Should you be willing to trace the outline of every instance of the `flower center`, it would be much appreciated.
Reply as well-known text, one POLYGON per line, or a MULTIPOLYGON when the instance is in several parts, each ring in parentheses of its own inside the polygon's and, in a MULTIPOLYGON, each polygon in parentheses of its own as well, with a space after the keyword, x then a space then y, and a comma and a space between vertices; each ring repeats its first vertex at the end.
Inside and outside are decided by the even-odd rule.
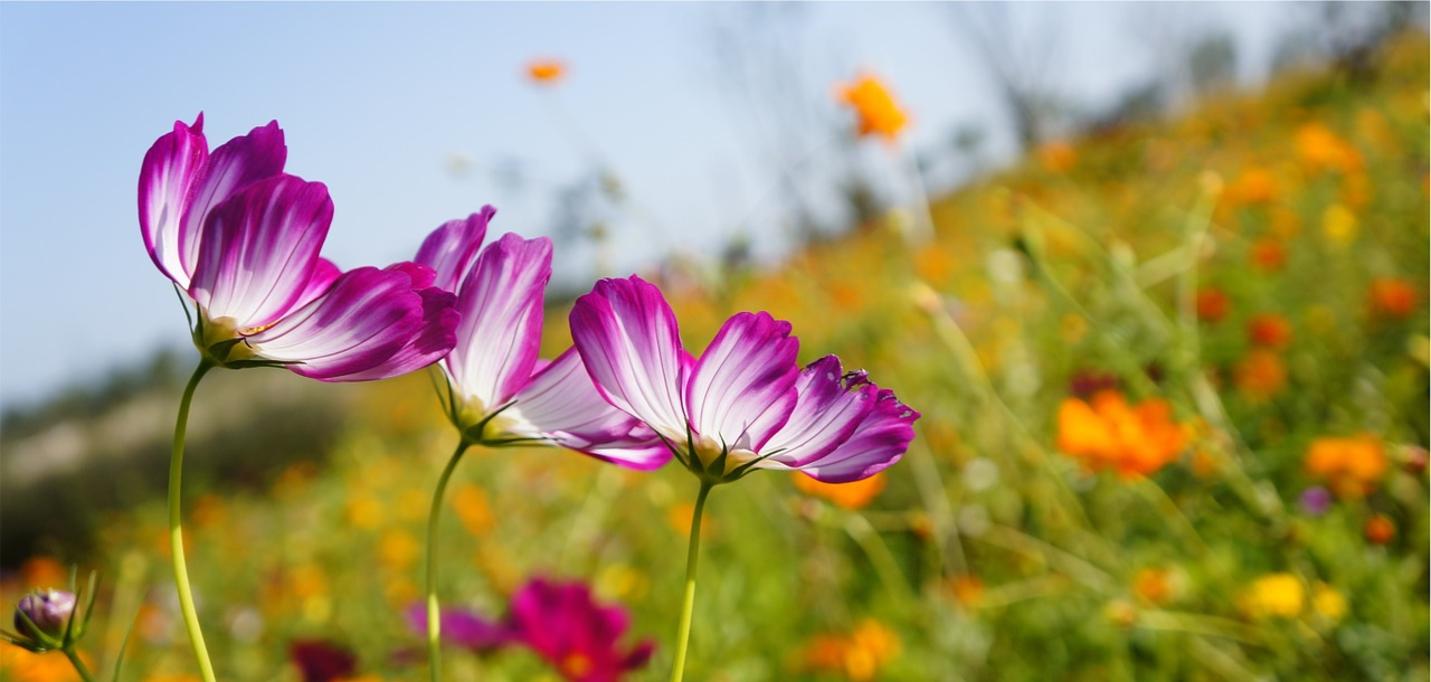
POLYGON ((560 667, 563 672, 568 676, 574 678, 580 678, 585 676, 591 672, 593 666, 590 657, 578 652, 569 654, 562 659, 560 667))

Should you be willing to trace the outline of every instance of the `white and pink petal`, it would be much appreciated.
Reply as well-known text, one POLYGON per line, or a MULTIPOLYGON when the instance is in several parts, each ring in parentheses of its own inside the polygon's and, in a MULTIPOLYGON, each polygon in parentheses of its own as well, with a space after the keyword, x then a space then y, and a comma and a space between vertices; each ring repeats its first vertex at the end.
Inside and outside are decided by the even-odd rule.
POLYGON ((795 468, 828 455, 851 437, 877 403, 878 388, 864 380, 861 375, 845 375, 838 358, 832 355, 815 361, 802 370, 796 382, 797 403, 785 425, 765 443, 761 453, 770 455, 758 465, 765 468, 795 468))
POLYGON ((762 313, 737 313, 728 319, 692 368, 684 392, 691 426, 698 435, 714 440, 733 449, 758 451, 773 434, 783 426, 796 406, 796 391, 798 340, 790 335, 791 324, 762 313))
POLYGON ((142 236, 148 253, 157 267, 181 287, 187 289, 191 272, 183 263, 180 234, 184 213, 194 186, 203 178, 209 155, 207 143, 202 131, 204 119, 201 112, 191 126, 176 120, 172 131, 159 137, 147 152, 142 163, 138 188, 138 210, 142 236))
POLYGON ((286 316, 270 328, 247 337, 246 341, 261 359, 289 363, 289 369, 303 376, 326 381, 352 381, 374 378, 373 373, 382 371, 404 347, 427 330, 438 315, 426 308, 424 297, 412 289, 412 280, 406 272, 364 267, 345 272, 324 295, 286 316))
POLYGON ((567 448, 583 452, 630 468, 643 469, 657 468, 669 460, 671 454, 654 433, 627 414, 616 409, 598 393, 577 352, 572 347, 533 375, 529 384, 516 394, 512 407, 502 414, 516 422, 516 429, 530 437, 542 438, 567 448))
POLYGON ((384 272, 400 272, 409 276, 409 288, 420 297, 422 308, 422 326, 398 351, 378 365, 364 371, 352 373, 343 377, 343 381, 362 381, 383 379, 409 373, 435 363, 449 353, 456 343, 456 329, 461 317, 456 308, 456 295, 432 285, 433 275, 430 268, 410 262, 402 262, 388 267, 384 272))
POLYGON ((798 468, 807 475, 827 483, 841 483, 864 479, 881 471, 897 462, 908 448, 915 435, 913 424, 920 416, 918 412, 900 402, 890 389, 880 389, 875 405, 848 439, 827 455, 798 468))
POLYGON ((448 221, 427 236, 420 247, 414 260, 433 269, 437 275, 434 285, 455 293, 459 291, 463 280, 468 276, 481 249, 490 220, 495 216, 496 209, 489 205, 463 219, 448 221))
POLYGON ((229 319, 241 331, 264 328, 282 317, 318 285, 312 278, 332 275, 329 267, 320 265, 319 253, 332 219, 333 206, 325 186, 284 175, 254 183, 216 208, 207 223, 189 291, 209 320, 229 319))
POLYGON ((202 178, 192 187, 178 232, 178 255, 186 271, 192 273, 196 267, 206 222, 210 213, 229 198, 256 182, 282 174, 286 159, 286 146, 283 133, 275 120, 266 125, 254 128, 247 135, 235 137, 217 148, 209 155, 202 178))
POLYGON ((591 292, 578 298, 570 314, 570 326, 574 343, 599 392, 614 406, 642 421, 664 437, 676 441, 685 441, 688 429, 681 391, 692 361, 681 345, 675 315, 657 287, 634 275, 626 279, 603 279, 596 284, 591 292))
POLYGON ((462 317, 457 330, 458 344, 443 362, 449 378, 464 397, 481 402, 484 409, 493 409, 508 401, 531 378, 539 351, 545 288, 551 276, 551 242, 545 238, 526 240, 509 232, 483 250, 458 293, 458 309, 462 317))

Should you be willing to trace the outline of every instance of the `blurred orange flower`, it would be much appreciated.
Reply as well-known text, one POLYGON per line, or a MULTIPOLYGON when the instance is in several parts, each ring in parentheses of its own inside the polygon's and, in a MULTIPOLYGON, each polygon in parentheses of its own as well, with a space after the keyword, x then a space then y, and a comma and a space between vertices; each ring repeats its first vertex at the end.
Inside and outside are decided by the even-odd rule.
POLYGON ((1313 170, 1333 170, 1345 173, 1356 171, 1362 167, 1362 156, 1356 149, 1326 126, 1318 122, 1312 122, 1303 125, 1295 134, 1295 146, 1299 159, 1313 170))
POLYGON ((461 522, 468 532, 474 535, 481 535, 492 528, 493 520, 487 496, 484 490, 475 485, 468 483, 462 485, 455 490, 453 496, 453 505, 461 522))
POLYGON ((955 600, 961 605, 970 608, 977 606, 982 600, 984 592, 984 584, 976 575, 967 574, 954 577, 949 584, 955 600))
POLYGON ((839 506, 849 509, 859 509, 866 506, 885 488, 886 482, 884 472, 861 480, 845 483, 826 483, 797 472, 793 474, 797 489, 806 494, 821 497, 839 506))
POLYGON ((879 135, 891 142, 895 141, 908 122, 908 118, 882 80, 872 74, 863 74, 852 83, 841 86, 839 90, 839 97, 842 102, 854 110, 858 118, 858 133, 862 136, 879 135))
POLYGON ((1250 397, 1257 399, 1266 399, 1280 391, 1285 385, 1287 377, 1285 365, 1282 360, 1275 352, 1264 349, 1253 349, 1236 367, 1236 381, 1239 388, 1250 397))
POLYGON ((1125 476, 1152 474, 1177 457, 1186 445, 1190 435, 1189 428, 1172 420, 1170 404, 1160 399, 1149 399, 1131 407, 1117 391, 1102 391, 1086 402, 1076 398, 1065 398, 1058 412, 1058 448, 1078 460, 1090 471, 1114 470, 1125 476))
POLYGON ((1077 161, 1077 151, 1073 145, 1065 141, 1054 141, 1044 145, 1038 149, 1037 156, 1042 166, 1051 173, 1064 173, 1072 169, 1077 161))
POLYGON ((881 668, 897 655, 899 648, 899 640, 893 631, 878 621, 871 619, 864 619, 851 634, 826 634, 813 637, 803 649, 802 662, 807 669, 843 675, 848 679, 860 682, 876 679, 879 675, 881 668))
POLYGON ((76 674, 66 657, 56 652, 41 654, 33 653, 7 643, 0 643, 0 679, 9 680, 16 682, 70 682, 76 679, 76 674))
POLYGON ((1253 265, 1266 272, 1273 272, 1280 271, 1285 265, 1287 257, 1286 250, 1280 241, 1272 238, 1264 238, 1259 240, 1253 245, 1251 253, 1253 265))
POLYGON ((1221 290, 1208 288, 1197 292, 1195 305, 1198 318, 1205 322, 1215 323, 1221 320, 1226 316, 1229 306, 1229 299, 1221 290))
POLYGON ((1364 530, 1366 538, 1374 544, 1383 545, 1394 539, 1396 532, 1395 524, 1388 516, 1378 514, 1367 520, 1364 530))
POLYGON ((1229 185, 1226 191, 1227 200, 1236 205, 1268 204, 1275 200, 1279 194, 1278 182, 1270 171, 1264 168, 1256 166, 1252 166, 1242 170, 1235 180, 1229 185))
POLYGON ((1374 314, 1390 318, 1404 318, 1409 316, 1415 311, 1418 295, 1418 291, 1410 281, 1398 278, 1377 278, 1371 284, 1369 290, 1369 305, 1374 314))
POLYGON ((1169 570, 1161 568, 1143 568, 1136 573, 1133 580, 1133 591, 1140 599, 1151 604, 1158 605, 1164 604, 1171 600, 1173 592, 1171 574, 1169 570))
POLYGON ((1292 336, 1292 327, 1286 318, 1276 314, 1264 313, 1253 316, 1248 325, 1248 336, 1253 344, 1267 348, 1278 349, 1285 347, 1290 341, 1292 336))
POLYGON ((536 84, 547 86, 554 85, 565 77, 566 71, 566 65, 561 61, 549 58, 539 58, 528 63, 526 70, 529 80, 536 84))
POLYGON ((1371 492, 1388 469, 1388 462, 1382 443, 1372 435, 1365 434, 1353 437, 1324 437, 1314 440, 1307 449, 1304 460, 1304 466, 1309 475, 1326 481, 1331 489, 1340 497, 1359 497, 1371 492))
POLYGON ((53 557, 41 555, 26 560, 22 565, 20 571, 23 583, 29 588, 63 587, 68 584, 69 572, 66 567, 53 557))

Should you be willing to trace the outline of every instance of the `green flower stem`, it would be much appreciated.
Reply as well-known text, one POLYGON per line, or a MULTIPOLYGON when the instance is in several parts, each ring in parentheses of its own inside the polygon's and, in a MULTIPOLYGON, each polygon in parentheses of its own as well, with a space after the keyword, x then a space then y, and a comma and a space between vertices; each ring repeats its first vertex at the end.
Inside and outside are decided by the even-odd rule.
MULTIPOLYGON (((182 468, 188 417, 193 396, 201 379, 213 365, 208 359, 202 359, 196 368, 183 392, 175 427, 169 474, 168 495, 169 528, 172 566, 183 619, 204 682, 215 682, 216 678, 204 641, 193 599, 187 571, 182 530, 181 493, 182 468)), ((71 661, 80 664, 72 657, 71 661)))
POLYGON ((94 678, 81 659, 71 647, 66 647, 62 650, 84 682, 93 682, 94 678))
POLYGON ((701 525, 705 501, 712 487, 711 483, 703 480, 697 496, 692 518, 688 549, 686 577, 681 615, 679 621, 675 655, 670 682, 680 682, 683 678, 691 628, 696 586, 696 574, 698 562, 701 525))
POLYGON ((456 448, 441 474, 434 493, 427 526, 426 569, 426 591, 427 637, 430 677, 433 682, 439 682, 441 678, 440 606, 436 591, 436 537, 442 502, 448 482, 457 465, 470 444, 464 438, 456 448))

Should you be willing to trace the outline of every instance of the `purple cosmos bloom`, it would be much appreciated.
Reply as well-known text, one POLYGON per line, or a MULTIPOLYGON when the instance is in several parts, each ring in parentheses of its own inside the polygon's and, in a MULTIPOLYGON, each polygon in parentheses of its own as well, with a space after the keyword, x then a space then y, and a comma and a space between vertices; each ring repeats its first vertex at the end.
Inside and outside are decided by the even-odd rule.
MULTIPOLYGON (((476 652, 481 652, 497 648, 511 641, 513 635, 508 628, 501 624, 493 622, 471 611, 460 609, 443 609, 440 616, 442 639, 459 647, 476 652)), ((409 626, 415 633, 424 634, 427 630, 427 618, 425 605, 421 603, 414 603, 405 614, 409 626)))
POLYGON ((657 468, 670 458, 664 447, 639 421, 612 407, 597 392, 575 351, 570 349, 549 362, 538 359, 543 320, 543 297, 551 272, 552 245, 547 238, 524 239, 510 232, 482 249, 487 227, 496 210, 489 206, 465 219, 450 221, 432 232, 421 246, 414 260, 435 272, 437 286, 456 292, 461 321, 456 328, 456 346, 440 363, 449 385, 446 407, 452 420, 471 441, 493 445, 537 441, 549 442, 636 469, 657 468))
POLYGON ((573 341, 600 393, 616 407, 648 424, 686 466, 711 483, 733 480, 756 468, 798 470, 822 481, 840 483, 869 477, 898 461, 914 436, 912 424, 920 415, 859 372, 844 373, 836 356, 822 357, 801 370, 796 363, 798 340, 790 334, 792 326, 765 313, 739 313, 729 318, 698 360, 682 347, 674 315, 658 289, 635 275, 627 279, 604 279, 576 302, 570 316, 573 341))
POLYGON ((403 374, 434 362, 453 346, 458 316, 454 309, 455 297, 434 284, 435 273, 423 266, 404 262, 382 270, 368 266, 343 272, 319 254, 332 220, 333 206, 325 186, 283 173, 286 151, 283 132, 273 121, 210 151, 202 130, 202 113, 191 126, 177 121, 172 131, 160 137, 145 155, 139 182, 139 219, 146 247, 155 265, 195 302, 200 313, 194 339, 208 359, 224 366, 282 365, 303 376, 328 381, 370 380, 403 374))
POLYGON ((1307 515, 1315 517, 1321 516, 1329 510, 1333 501, 1332 495, 1327 488, 1320 486, 1313 486, 1304 490, 1300 497, 1300 506, 1307 515))
POLYGON ((535 578, 525 584, 512 598, 508 622, 514 639, 530 648, 547 661, 567 680, 574 682, 614 682, 628 672, 639 669, 648 663, 654 651, 654 643, 643 640, 627 650, 619 645, 619 640, 629 627, 630 619, 626 611, 618 606, 603 606, 595 601, 588 586, 579 582, 562 583, 535 578))

